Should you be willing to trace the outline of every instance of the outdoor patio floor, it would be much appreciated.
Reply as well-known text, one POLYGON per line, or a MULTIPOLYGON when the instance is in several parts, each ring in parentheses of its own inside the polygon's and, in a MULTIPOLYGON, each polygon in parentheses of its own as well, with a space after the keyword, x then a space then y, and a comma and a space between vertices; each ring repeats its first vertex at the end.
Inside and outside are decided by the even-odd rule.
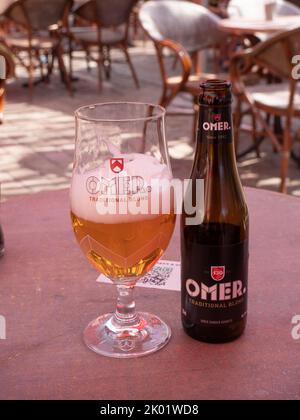
MULTIPOLYGON (((114 58, 112 76, 109 82, 105 82, 101 94, 98 90, 97 73, 95 68, 88 74, 85 61, 81 59, 75 60, 75 74, 80 80, 74 84, 76 91, 74 97, 70 97, 56 73, 49 84, 40 84, 35 89, 33 102, 29 101, 27 89, 22 86, 24 73, 18 69, 19 79, 8 84, 7 102, 4 123, 0 128, 0 176, 2 199, 6 200, 13 196, 35 193, 41 191, 65 188, 69 186, 72 166, 74 142, 74 110, 80 106, 92 103, 108 101, 144 101, 157 103, 161 93, 161 81, 155 53, 149 44, 140 43, 137 47, 130 49, 141 84, 141 89, 137 90, 134 85, 127 66, 119 53, 113 54, 114 58)), ((167 137, 175 177, 184 178, 189 177, 193 157, 194 145, 192 141, 192 114, 181 116, 167 116, 167 137)), ((238 163, 243 185, 278 191, 279 179, 279 155, 274 153, 268 140, 262 146, 262 157, 258 160, 255 155, 249 155, 238 163)), ((300 196, 300 168, 291 161, 290 172, 289 193, 300 196)), ((187 97, 177 99, 174 105, 189 111, 190 105, 187 97)))

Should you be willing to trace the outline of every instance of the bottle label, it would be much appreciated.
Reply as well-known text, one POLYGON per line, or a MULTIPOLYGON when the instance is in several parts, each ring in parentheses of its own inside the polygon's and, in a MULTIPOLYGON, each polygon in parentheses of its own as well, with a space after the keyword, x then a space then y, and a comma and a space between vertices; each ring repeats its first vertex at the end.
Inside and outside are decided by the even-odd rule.
POLYGON ((200 112, 199 126, 199 130, 200 142, 206 142, 210 144, 226 143, 230 143, 233 141, 232 132, 232 126, 231 107, 222 107, 224 108, 216 107, 203 107, 200 112))
POLYGON ((182 267, 182 294, 183 298, 182 307, 183 315, 191 322, 198 325, 219 327, 223 325, 228 325, 241 320, 247 315, 248 275, 248 242, 246 241, 238 244, 226 246, 209 246, 193 243, 193 255, 190 256, 189 263, 182 267))

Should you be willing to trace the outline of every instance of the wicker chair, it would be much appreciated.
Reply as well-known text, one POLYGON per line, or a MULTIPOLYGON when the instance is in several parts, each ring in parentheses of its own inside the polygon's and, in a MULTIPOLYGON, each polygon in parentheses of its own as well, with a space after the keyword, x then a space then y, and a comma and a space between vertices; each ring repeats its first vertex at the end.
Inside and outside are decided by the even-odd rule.
POLYGON ((0 74, 0 124, 2 124, 3 120, 5 100, 5 84, 7 79, 14 77, 15 65, 12 53, 11 52, 6 46, 0 43, 0 55, 1 63, 0 61, 1 69, 5 71, 3 72, 6 74, 0 74))
POLYGON ((73 0, 51 0, 51 2, 46 2, 43 0, 19 0, 15 2, 5 11, 4 16, 12 22, 19 30, 6 35, 5 41, 28 72, 29 80, 29 89, 30 95, 32 98, 34 85, 34 74, 36 69, 40 68, 42 80, 48 81, 53 69, 54 58, 57 58, 62 76, 64 82, 65 82, 70 93, 72 93, 72 89, 70 79, 65 67, 61 42, 60 29, 65 23, 68 15, 72 6, 73 0), (46 76, 44 62, 42 56, 47 59, 46 72, 46 76), (50 55, 52 61, 48 61, 50 55), (23 57, 25 52, 26 58, 23 57))
POLYGON ((242 109, 243 104, 249 107, 253 121, 252 134, 255 140, 262 139, 266 136, 270 138, 275 149, 281 153, 281 165, 280 176, 281 180, 280 189, 281 192, 286 192, 286 180, 288 173, 289 162, 292 148, 292 122, 294 117, 300 118, 300 92, 298 81, 293 78, 293 68, 292 59, 300 52, 300 29, 295 29, 275 36, 247 51, 239 53, 233 57, 230 70, 234 91, 237 97, 236 116, 236 139, 237 143, 243 116, 242 109), (281 83, 260 83, 252 86, 245 83, 249 76, 253 72, 257 73, 258 67, 262 72, 266 72, 279 80, 281 83), (269 124, 270 116, 285 119, 282 143, 269 124), (257 125, 262 125, 262 131, 258 130, 257 125), (264 118, 267 114, 268 118, 264 118))
MULTIPOLYGON (((104 66, 106 77, 110 78, 111 66, 110 50, 113 48, 121 49, 124 53, 134 81, 137 88, 139 88, 139 81, 128 50, 128 36, 131 13, 138 0, 90 0, 74 10, 75 16, 87 24, 86 26, 72 27, 69 32, 70 39, 75 43, 82 46, 89 58, 95 60, 98 64, 99 87, 101 90, 102 82, 102 70, 104 66), (98 48, 98 56, 94 58, 90 52, 93 47, 98 48)), ((72 48, 70 48, 70 61, 72 64, 72 48)))
POLYGON ((144 4, 141 8, 139 14, 140 23, 147 35, 154 43, 159 63, 163 85, 163 90, 160 101, 161 106, 167 107, 180 92, 186 92, 193 96, 195 107, 195 118, 197 114, 197 100, 199 93, 199 81, 210 77, 214 78, 217 76, 204 74, 194 65, 195 72, 193 75, 193 61, 197 58, 199 51, 211 48, 217 48, 221 39, 221 35, 218 29, 219 18, 207 9, 199 5, 184 1, 160 0, 162 1, 151 1, 144 4), (178 59, 181 65, 181 73, 175 76, 170 74, 167 68, 165 50, 167 50, 178 59))
POLYGON ((164 106, 168 106, 178 93, 184 91, 198 94, 198 83, 202 74, 191 75, 192 71, 192 60, 197 56, 199 51, 211 48, 217 48, 221 39, 221 35, 218 30, 218 24, 219 18, 202 6, 183 1, 161 0, 163 1, 151 1, 144 4, 140 10, 139 15, 140 24, 148 36, 153 42, 155 46, 159 62, 163 83, 163 92, 160 103, 164 106), (180 76, 176 77, 168 77, 165 61, 164 50, 168 49, 177 57, 181 64, 182 72, 180 76))

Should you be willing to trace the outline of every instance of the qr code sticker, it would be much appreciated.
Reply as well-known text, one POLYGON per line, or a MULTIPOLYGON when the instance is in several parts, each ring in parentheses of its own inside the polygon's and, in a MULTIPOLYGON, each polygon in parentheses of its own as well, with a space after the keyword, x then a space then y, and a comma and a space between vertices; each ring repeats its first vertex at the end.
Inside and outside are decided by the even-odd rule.
MULTIPOLYGON (((164 260, 157 263, 155 267, 146 275, 140 279, 137 283, 138 287, 152 288, 156 288, 161 290, 165 290, 180 291, 181 286, 180 277, 180 262, 164 260)), ((111 284, 111 280, 102 274, 97 278, 97 282, 102 284, 103 283, 111 284)))
POLYGON ((159 266, 154 267, 148 274, 141 279, 141 283, 145 285, 148 285, 162 287, 166 286, 168 280, 173 270, 173 267, 161 265, 162 266, 157 265, 159 266))

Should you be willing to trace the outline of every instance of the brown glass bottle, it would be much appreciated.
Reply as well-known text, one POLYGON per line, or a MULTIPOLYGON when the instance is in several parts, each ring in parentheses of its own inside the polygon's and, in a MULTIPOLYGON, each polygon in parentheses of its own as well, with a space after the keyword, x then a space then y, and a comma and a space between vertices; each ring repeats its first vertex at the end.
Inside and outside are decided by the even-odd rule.
POLYGON ((187 334, 196 339, 204 342, 219 343, 231 341, 239 337, 245 331, 247 316, 249 236, 249 220, 248 211, 237 169, 233 137, 233 127, 231 107, 232 99, 230 82, 212 80, 201 84, 200 109, 196 153, 191 178, 193 199, 195 203, 196 181, 203 180, 204 195, 202 209, 197 209, 198 218, 201 213, 201 220, 197 220, 197 224, 191 225, 187 223, 187 218, 191 218, 191 214, 186 214, 184 205, 181 230, 182 272, 182 323, 187 334))

